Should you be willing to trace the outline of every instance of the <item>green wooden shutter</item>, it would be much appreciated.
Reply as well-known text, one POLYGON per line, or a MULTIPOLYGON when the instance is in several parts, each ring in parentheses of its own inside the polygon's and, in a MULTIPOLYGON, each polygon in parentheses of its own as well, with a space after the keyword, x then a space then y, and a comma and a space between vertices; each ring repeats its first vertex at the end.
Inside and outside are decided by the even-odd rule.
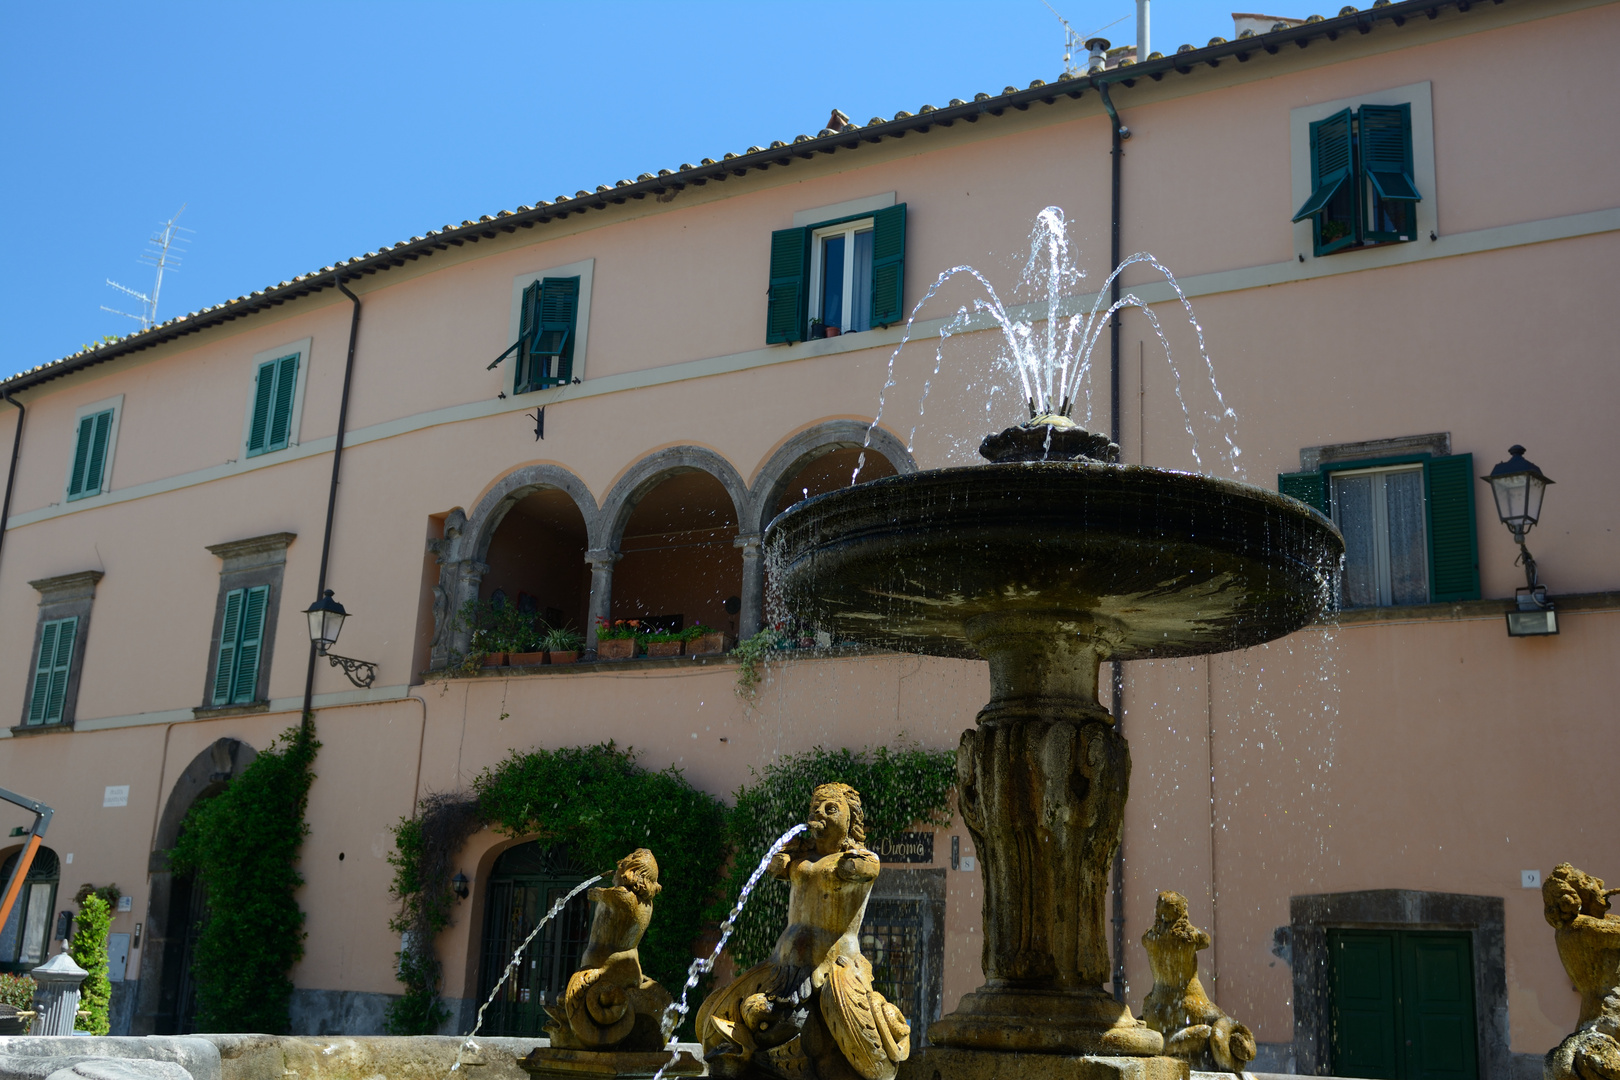
POLYGON ((1296 222, 1316 215, 1326 207, 1338 189, 1351 176, 1352 158, 1352 110, 1344 109, 1330 117, 1309 125, 1312 193, 1291 220, 1296 222))
POLYGON ((766 343, 789 343, 803 340, 806 330, 810 244, 810 230, 801 228, 774 231, 771 238, 766 343))
POLYGON ((245 704, 255 700, 268 592, 268 586, 258 586, 246 590, 236 651, 236 670, 232 679, 231 704, 245 704))
POLYGON ((1478 566, 1472 459, 1471 453, 1427 459, 1424 464, 1428 518, 1431 600, 1435 602, 1474 600, 1481 596, 1478 566))
POLYGON ((300 355, 294 353, 275 362, 275 391, 270 420, 266 450, 278 450, 286 447, 290 441, 290 428, 300 355))
POLYGON ((876 211, 874 215, 871 323, 885 327, 904 319, 904 265, 906 230, 906 203, 876 211))
POLYGON ((1476 1080, 1477 1027, 1474 1006, 1470 935, 1430 931, 1400 933, 1400 960, 1402 991, 1402 1025, 1405 1035, 1403 1080, 1476 1080))
POLYGON ((1401 1019, 1397 994, 1397 962, 1395 933, 1387 931, 1328 930, 1331 1001, 1332 1075, 1370 1078, 1374 1080, 1402 1080, 1401 1019))
POLYGON ((572 379, 572 364, 577 326, 580 279, 576 277, 543 279, 539 310, 538 328, 530 356, 541 358, 535 367, 534 384, 541 388, 569 384, 572 379))
POLYGON ((243 603, 247 589, 235 589, 227 594, 215 671, 212 704, 218 706, 229 704, 231 700, 233 678, 236 668, 237 646, 240 637, 243 603))
POLYGON ((1409 104, 1393 105, 1363 105, 1359 111, 1360 155, 1361 167, 1381 198, 1416 202, 1422 200, 1413 180, 1413 159, 1410 108, 1409 104))
POLYGON ((1325 515, 1328 514, 1327 486, 1324 475, 1319 471, 1310 471, 1278 475, 1278 492, 1303 502, 1325 515))
POLYGON ((534 363, 530 357, 530 348, 539 328, 542 281, 536 280, 524 288, 520 304, 520 323, 518 340, 514 347, 517 352, 516 369, 514 375, 514 392, 524 392, 536 388, 532 384, 536 376, 532 370, 534 363))
POLYGON ((268 448, 269 433, 274 404, 277 363, 273 361, 260 364, 256 372, 253 411, 250 423, 247 451, 248 457, 264 453, 268 448))
POLYGON ((30 702, 28 724, 58 723, 62 720, 69 672, 75 644, 77 617, 45 622, 42 629, 33 690, 30 702))
POLYGON ((102 490, 113 410, 106 410, 80 419, 75 449, 75 455, 69 483, 68 499, 72 500, 99 494, 102 490))

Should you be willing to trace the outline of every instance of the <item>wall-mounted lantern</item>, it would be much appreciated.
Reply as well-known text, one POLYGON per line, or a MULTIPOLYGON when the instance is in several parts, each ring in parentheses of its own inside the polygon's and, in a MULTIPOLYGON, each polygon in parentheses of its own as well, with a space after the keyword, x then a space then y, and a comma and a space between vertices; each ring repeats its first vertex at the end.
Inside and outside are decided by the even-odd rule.
POLYGON ((352 684, 360 688, 369 688, 376 678, 376 664, 331 654, 327 651, 337 640, 348 613, 341 604, 335 600, 333 590, 327 589, 321 597, 304 612, 308 620, 310 637, 319 654, 327 657, 332 667, 341 667, 352 684))
POLYGON ((469 896, 470 890, 470 884, 469 880, 464 873, 458 871, 452 879, 452 886, 454 894, 460 899, 464 900, 469 896))
POLYGON ((1496 465, 1483 480, 1490 485, 1500 519, 1511 531, 1521 553, 1515 561, 1525 567, 1527 586, 1516 589, 1517 608, 1506 615, 1509 636, 1536 636, 1558 634, 1555 606, 1547 598, 1545 586, 1539 583, 1536 563, 1525 545, 1525 536, 1538 522, 1546 487, 1554 482, 1523 457, 1525 446, 1514 445, 1509 448, 1510 459, 1496 465))

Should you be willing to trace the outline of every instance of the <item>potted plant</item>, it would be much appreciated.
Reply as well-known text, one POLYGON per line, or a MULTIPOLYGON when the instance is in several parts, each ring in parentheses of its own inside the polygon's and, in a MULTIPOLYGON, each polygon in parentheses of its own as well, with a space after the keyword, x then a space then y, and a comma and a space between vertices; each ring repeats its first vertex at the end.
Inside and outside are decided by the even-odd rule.
POLYGON ((579 631, 569 627, 556 627, 547 629, 540 642, 548 657, 548 662, 552 664, 571 664, 577 661, 580 649, 583 644, 583 636, 579 631))
POLYGON ((811 319, 808 326, 808 330, 807 339, 818 339, 825 336, 826 328, 821 319, 811 319))
POLYGON ((685 631, 689 635, 687 651, 689 655, 709 655, 729 652, 736 644, 735 635, 699 623, 685 631))
POLYGON ((632 659, 638 654, 640 642, 644 635, 639 620, 610 620, 599 617, 597 631, 597 655, 599 660, 621 660, 632 659))
POLYGON ((509 631, 509 651, 507 663, 512 666, 524 666, 545 664, 547 652, 544 641, 547 630, 538 630, 534 625, 534 616, 520 614, 509 631))
POLYGON ((646 635, 646 650, 649 658, 664 658, 677 656, 682 653, 687 639, 683 631, 656 631, 646 635))
POLYGON ((22 1035, 27 1033, 35 1014, 32 1008, 33 997, 36 989, 35 980, 26 975, 0 974, 0 1005, 10 1006, 5 1010, 0 1010, 0 1035, 22 1035))
POLYGON ((828 325, 824 327, 823 336, 827 338, 837 337, 841 335, 841 327, 834 325, 828 325))

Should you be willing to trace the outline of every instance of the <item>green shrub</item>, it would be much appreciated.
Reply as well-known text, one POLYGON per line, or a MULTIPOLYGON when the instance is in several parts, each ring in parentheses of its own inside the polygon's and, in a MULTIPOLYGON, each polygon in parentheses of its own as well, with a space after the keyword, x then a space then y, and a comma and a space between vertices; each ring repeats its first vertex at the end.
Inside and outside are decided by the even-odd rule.
POLYGON ((109 978, 108 935, 110 929, 112 908, 118 894, 115 886, 110 886, 112 901, 87 885, 76 897, 80 910, 68 951, 73 960, 88 973, 80 987, 82 1015, 77 1017, 74 1029, 96 1035, 106 1035, 110 1032, 109 1013, 111 986, 109 978))
POLYGON ((31 1011, 33 1007, 33 998, 37 985, 30 976, 0 973, 0 1003, 10 1005, 21 1011, 31 1011))
POLYGON ((291 969, 303 955, 305 917, 294 897, 303 880, 296 867, 302 843, 309 830, 305 818, 314 758, 320 745, 307 718, 305 724, 284 732, 218 795, 191 808, 170 861, 176 872, 197 874, 207 892, 209 916, 198 937, 193 968, 198 1007, 196 1022, 198 1032, 255 1032, 284 1035, 290 1027, 291 969))
MULTIPOLYGON (((951 821, 949 798, 957 780, 954 751, 931 751, 918 748, 849 750, 817 748, 802 754, 785 756, 755 773, 755 782, 737 789, 727 835, 735 853, 726 884, 724 907, 716 906, 710 914, 722 920, 736 900, 744 883, 774 842, 793 825, 806 820, 813 788, 822 783, 845 782, 860 791, 868 841, 895 837, 914 823, 945 825, 951 821)), ((753 966, 767 956, 786 923, 788 892, 786 884, 763 877, 738 920, 729 948, 740 970, 753 966)))

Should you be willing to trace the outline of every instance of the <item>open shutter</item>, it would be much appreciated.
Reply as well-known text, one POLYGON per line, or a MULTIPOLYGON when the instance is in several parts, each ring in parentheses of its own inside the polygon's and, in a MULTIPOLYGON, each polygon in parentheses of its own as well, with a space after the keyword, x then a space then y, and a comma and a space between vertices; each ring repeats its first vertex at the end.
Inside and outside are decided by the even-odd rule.
POLYGON ((903 319, 904 262, 906 231, 906 203, 876 211, 874 217, 871 324, 886 327, 903 319))
POLYGON ((1476 528, 1473 488, 1474 479, 1471 453, 1427 459, 1424 464, 1427 499, 1431 578, 1430 583, 1431 600, 1435 602, 1458 601, 1479 599, 1481 594, 1478 567, 1476 528))
POLYGON ((90 449, 94 428, 94 417, 85 417, 80 420, 76 439, 75 454, 71 470, 68 495, 69 499, 80 497, 85 493, 85 476, 90 454, 90 449))
POLYGON ((97 413, 93 418, 93 432, 91 440, 89 460, 85 471, 83 493, 89 495, 99 493, 103 487, 106 458, 110 437, 110 429, 113 416, 112 410, 97 413))
POLYGON ((212 704, 218 706, 229 704, 231 699, 233 674, 236 668, 237 646, 240 635, 243 603, 247 589, 237 589, 227 593, 213 687, 212 704))
POLYGON ((1325 515, 1329 514, 1325 476, 1319 471, 1302 472, 1278 475, 1278 492, 1301 501, 1325 515))
POLYGON ((520 301, 520 323, 518 341, 513 347, 517 352, 516 370, 514 376, 514 391, 524 392, 534 388, 532 384, 536 376, 532 369, 534 364, 530 356, 530 349, 539 328, 539 317, 542 287, 542 282, 537 280, 525 287, 520 301))
POLYGON ((771 240, 766 343, 789 343, 803 340, 806 330, 810 231, 803 227, 772 232, 771 240))
POLYGON ((249 456, 264 453, 268 448, 269 431, 275 396, 277 362, 267 362, 258 366, 255 382, 253 411, 250 423, 247 452, 249 456))
POLYGON ((1345 109, 1330 117, 1310 124, 1310 148, 1312 168, 1312 193, 1292 219, 1296 222, 1316 215, 1326 207, 1340 186, 1350 177, 1352 162, 1351 124, 1353 111, 1345 109))
POLYGON ((1378 195, 1385 199, 1415 202, 1422 200, 1413 180, 1413 162, 1410 104, 1393 105, 1363 105, 1359 112, 1361 164, 1378 195))
POLYGON ((38 654, 36 660, 36 670, 28 719, 29 724, 45 723, 45 718, 58 635, 61 628, 61 622, 52 621, 44 624, 42 628, 38 654))
POLYGON ((231 704, 243 704, 251 702, 255 699, 268 591, 268 586, 257 586, 246 591, 236 652, 236 670, 232 680, 231 704))
POLYGON ((576 334, 580 281, 578 277, 543 279, 539 307, 538 329, 531 355, 540 358, 535 367, 535 384, 541 388, 569 384, 572 379, 572 364, 576 334))
POLYGON ((299 354, 293 354, 274 362, 275 374, 275 389, 269 427, 267 450, 278 450, 286 447, 290 440, 290 427, 299 358, 299 354))

